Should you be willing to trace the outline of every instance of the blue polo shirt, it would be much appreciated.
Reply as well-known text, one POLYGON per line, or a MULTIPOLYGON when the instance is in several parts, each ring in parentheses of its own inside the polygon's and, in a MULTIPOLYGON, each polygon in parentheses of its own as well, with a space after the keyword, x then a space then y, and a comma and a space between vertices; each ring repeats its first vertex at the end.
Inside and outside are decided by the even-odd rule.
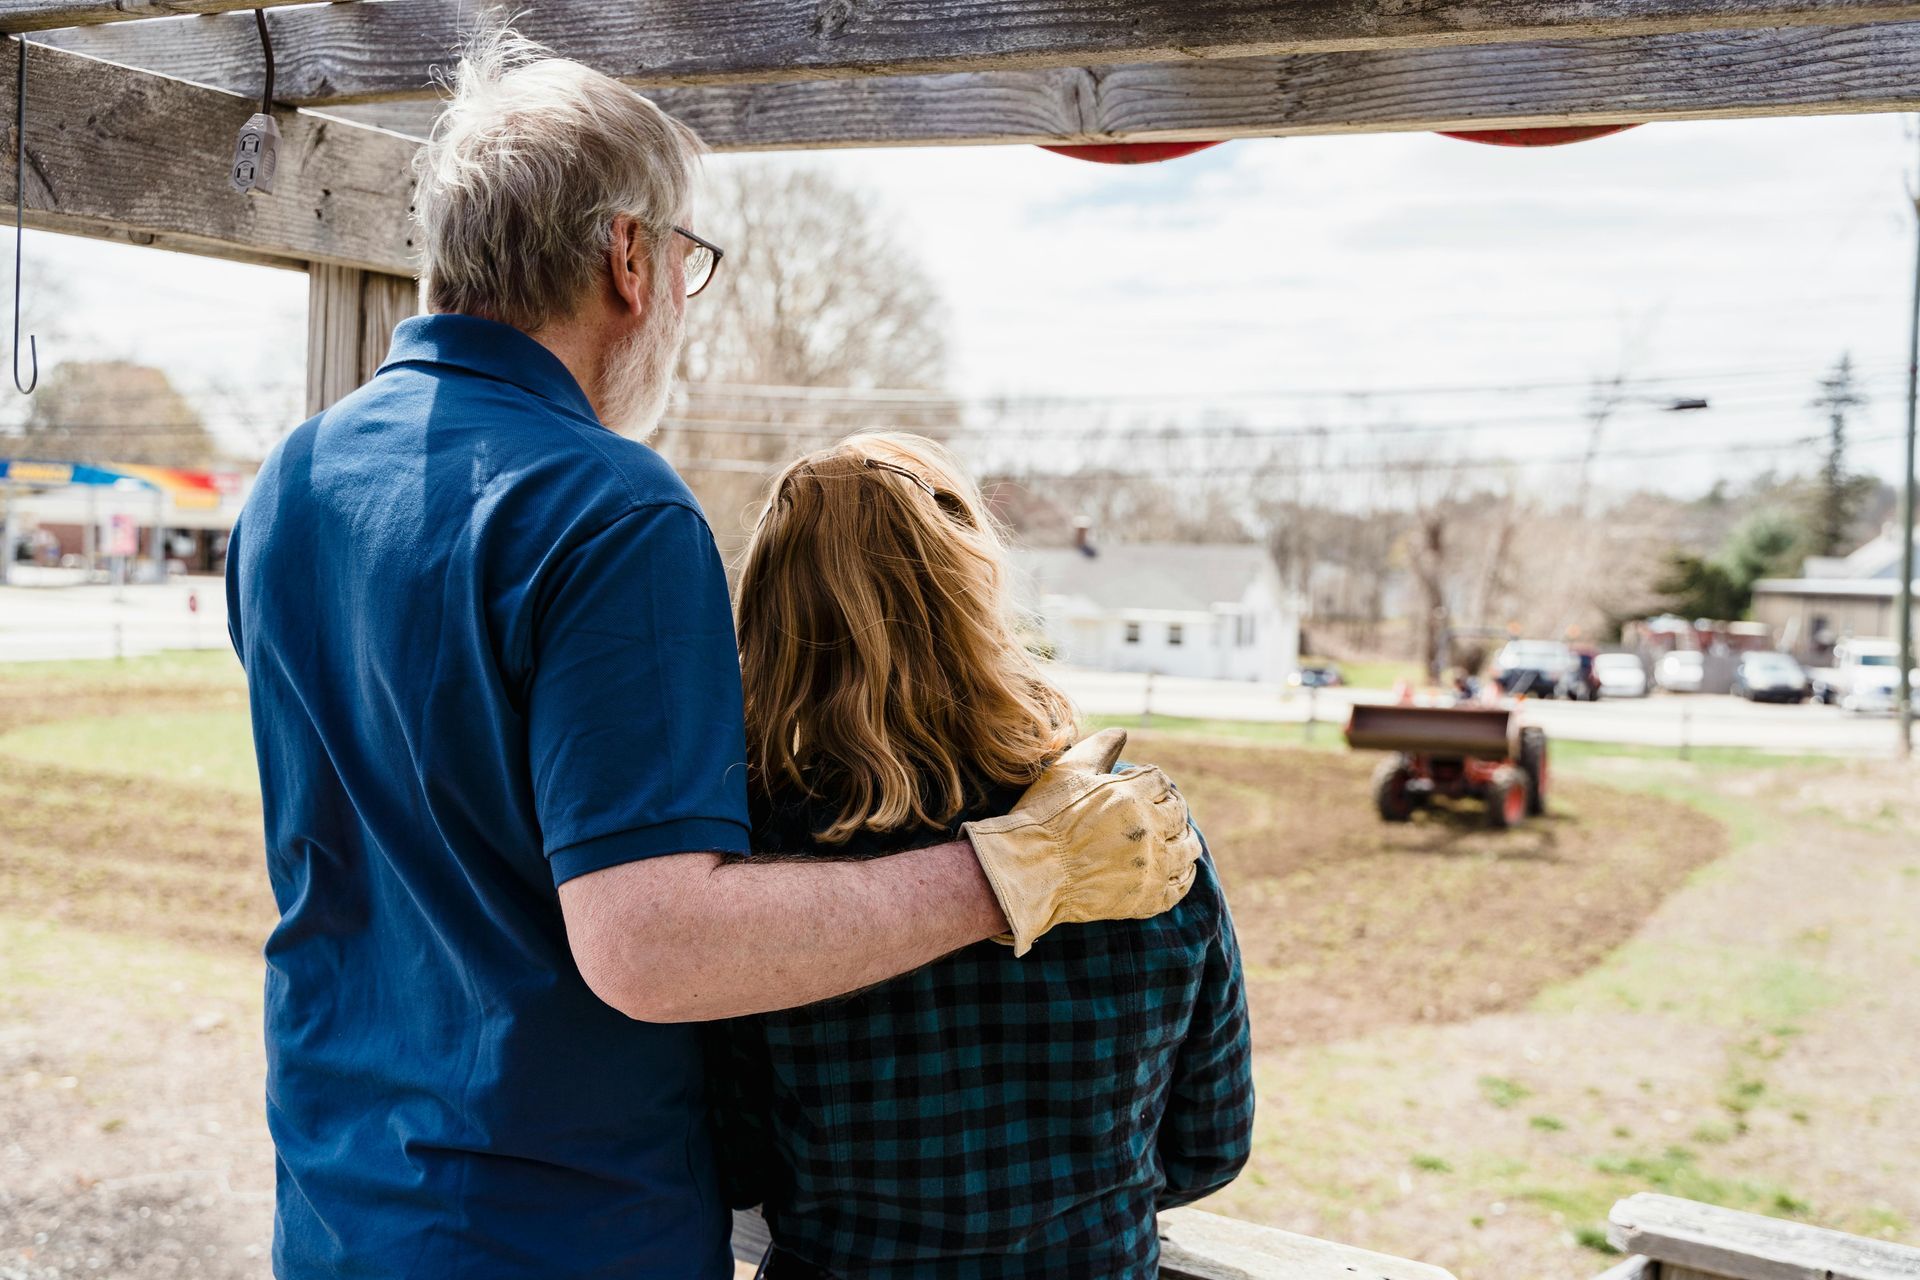
POLYGON ((264 464, 228 549, 232 640, 246 669, 265 810, 267 864, 282 917, 266 945, 267 1109, 278 1157, 274 1268, 279 1277, 700 1278, 732 1275, 704 1111, 700 1049, 693 1027, 637 1024, 596 999, 571 960, 556 885, 614 864, 687 851, 745 851, 747 830, 740 673, 723 572, 710 532, 684 483, 652 450, 604 429, 564 365, 520 331, 476 318, 445 314, 402 322, 385 365, 366 386, 295 430, 264 464))

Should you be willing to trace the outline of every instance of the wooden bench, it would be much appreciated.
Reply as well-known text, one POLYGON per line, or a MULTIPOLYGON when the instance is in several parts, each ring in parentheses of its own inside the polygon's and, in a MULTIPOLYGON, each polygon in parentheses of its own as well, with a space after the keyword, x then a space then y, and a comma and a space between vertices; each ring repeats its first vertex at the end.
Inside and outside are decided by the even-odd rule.
POLYGON ((1606 1273, 1600 1280, 1920 1280, 1920 1249, 1662 1195, 1638 1194, 1618 1202, 1610 1213, 1609 1240, 1632 1257, 1606 1273))

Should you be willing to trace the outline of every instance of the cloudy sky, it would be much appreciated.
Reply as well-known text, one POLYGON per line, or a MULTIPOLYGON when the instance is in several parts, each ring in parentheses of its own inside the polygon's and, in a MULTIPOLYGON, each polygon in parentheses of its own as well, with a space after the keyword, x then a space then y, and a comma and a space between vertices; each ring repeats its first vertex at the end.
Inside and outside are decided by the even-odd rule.
MULTIPOLYGON (((776 162, 819 166, 866 190, 941 286, 951 315, 954 392, 971 397, 1046 393, 1184 421, 1211 415, 1279 432, 1324 426, 1344 440, 1478 457, 1562 459, 1584 447, 1589 380, 1624 375, 1638 397, 1707 396, 1710 411, 1674 415, 1632 399, 1607 424, 1608 480, 1689 490, 1773 464, 1806 463, 1815 379, 1845 351, 1854 355, 1870 402, 1854 425, 1858 462, 1891 478, 1897 467, 1914 228, 1906 193, 1918 144, 1908 118, 1864 117, 1653 125, 1581 146, 1520 151, 1419 134, 1239 142, 1165 165, 1091 166, 1027 147, 817 153, 776 162)), ((59 295, 57 316, 40 304, 43 360, 111 355, 161 364, 208 402, 210 417, 235 440, 267 434, 296 409, 305 341, 302 276, 29 233, 29 273, 59 295)))

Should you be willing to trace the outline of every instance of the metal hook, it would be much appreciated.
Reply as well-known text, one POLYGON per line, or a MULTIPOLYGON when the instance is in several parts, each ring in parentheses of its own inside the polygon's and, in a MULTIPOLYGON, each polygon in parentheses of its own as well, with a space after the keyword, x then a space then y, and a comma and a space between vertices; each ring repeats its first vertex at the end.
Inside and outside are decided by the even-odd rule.
POLYGON ((22 385, 18 359, 20 346, 22 295, 22 248, 25 195, 24 176, 25 166, 24 128, 26 93, 26 52, 28 43, 24 37, 18 37, 19 51, 16 90, 16 216, 13 347, 13 378, 17 391, 30 395, 38 384, 37 341, 33 335, 27 336, 31 365, 31 374, 26 384, 22 385))

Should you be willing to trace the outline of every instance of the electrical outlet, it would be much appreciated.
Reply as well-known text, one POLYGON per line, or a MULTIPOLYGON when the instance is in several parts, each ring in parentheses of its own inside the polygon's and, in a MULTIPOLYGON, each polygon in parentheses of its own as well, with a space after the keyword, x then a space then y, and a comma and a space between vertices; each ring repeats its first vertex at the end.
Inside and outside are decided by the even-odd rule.
POLYGON ((276 122, 269 113, 255 113, 244 125, 237 139, 230 171, 230 184, 235 191, 245 194, 271 194, 277 165, 277 156, 280 137, 276 122))

